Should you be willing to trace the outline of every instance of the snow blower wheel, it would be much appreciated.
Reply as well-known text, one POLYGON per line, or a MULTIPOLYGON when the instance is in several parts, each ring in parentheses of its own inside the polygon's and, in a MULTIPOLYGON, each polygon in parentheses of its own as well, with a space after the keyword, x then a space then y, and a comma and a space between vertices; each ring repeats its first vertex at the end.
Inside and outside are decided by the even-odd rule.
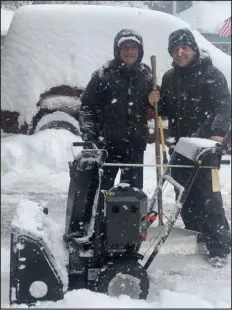
POLYGON ((149 279, 146 270, 136 261, 127 261, 129 262, 121 261, 123 262, 110 263, 100 272, 96 280, 95 285, 95 291, 97 292, 106 294, 112 297, 117 297, 121 295, 127 295, 134 299, 146 299, 149 291, 149 279))

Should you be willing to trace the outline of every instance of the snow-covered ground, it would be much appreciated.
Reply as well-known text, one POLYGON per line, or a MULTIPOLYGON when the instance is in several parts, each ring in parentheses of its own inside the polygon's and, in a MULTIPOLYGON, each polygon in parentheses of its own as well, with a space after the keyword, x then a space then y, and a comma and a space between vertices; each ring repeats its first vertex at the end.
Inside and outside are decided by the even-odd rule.
MULTIPOLYGON (((33 136, 13 135, 2 135, 1 144, 1 268, 1 307, 9 307, 8 298, 9 276, 9 244, 10 224, 18 204, 25 199, 37 202, 48 207, 50 216, 60 227, 60 236, 64 230, 65 212, 68 186, 69 182, 68 161, 72 160, 71 143, 80 139, 66 130, 47 130, 38 133, 33 136)), ((222 269, 214 269, 196 253, 196 245, 194 236, 179 236, 179 239, 169 239, 150 267, 149 274, 151 283, 149 295, 146 301, 133 300, 125 296, 114 298, 104 295, 91 292, 87 290, 78 290, 67 293, 63 301, 38 304, 38 307, 65 308, 167 308, 230 308, 231 302, 231 263, 222 269)), ((230 222, 231 216, 231 166, 223 166, 220 171, 222 192, 227 216, 230 222)), ((144 191, 151 197, 156 184, 156 168, 145 168, 144 191)), ((167 187, 164 194, 165 214, 167 215, 171 209, 174 196, 171 187, 167 187)), ((155 160, 155 145, 148 145, 145 155, 145 163, 154 164, 155 160)), ((175 226, 183 227, 183 222, 179 218, 175 226)))

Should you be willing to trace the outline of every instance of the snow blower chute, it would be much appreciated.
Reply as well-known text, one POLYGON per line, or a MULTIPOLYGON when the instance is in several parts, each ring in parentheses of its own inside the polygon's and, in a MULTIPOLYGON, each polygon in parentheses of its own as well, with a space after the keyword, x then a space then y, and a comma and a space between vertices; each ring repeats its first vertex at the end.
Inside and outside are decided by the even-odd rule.
POLYGON ((150 201, 144 192, 127 184, 119 184, 108 191, 100 190, 102 169, 107 157, 106 151, 95 148, 93 144, 83 143, 73 143, 73 147, 84 147, 69 165, 70 171, 70 181, 67 204, 65 231, 60 241, 60 248, 58 252, 53 251, 52 230, 47 220, 50 216, 44 208, 37 205, 34 217, 35 224, 31 223, 24 223, 23 210, 17 210, 18 218, 14 218, 12 223, 11 242, 10 287, 10 303, 32 305, 39 301, 53 301, 62 299, 66 291, 76 289, 84 288, 114 296, 124 294, 137 299, 146 299, 149 291, 149 281, 147 270, 163 244, 167 239, 180 212, 181 208, 198 173, 200 168, 207 168, 207 158, 212 156, 216 158, 224 153, 228 134, 222 144, 218 144, 210 140, 193 138, 181 138, 178 143, 168 164, 150 201), (157 189, 163 187, 164 181, 172 184, 176 192, 176 200, 173 204, 173 210, 165 225, 159 227, 159 232, 149 256, 143 255, 141 245, 145 240, 151 225, 156 226, 155 220, 157 213, 156 203, 157 189), (185 184, 180 184, 171 173, 172 166, 176 169, 191 169, 188 180, 185 184), (61 252, 66 254, 66 262, 61 262, 61 252), (35 223, 40 219, 40 225, 35 223), (35 289, 37 283, 41 284, 35 289), (174 167, 179 164, 179 168, 174 167))

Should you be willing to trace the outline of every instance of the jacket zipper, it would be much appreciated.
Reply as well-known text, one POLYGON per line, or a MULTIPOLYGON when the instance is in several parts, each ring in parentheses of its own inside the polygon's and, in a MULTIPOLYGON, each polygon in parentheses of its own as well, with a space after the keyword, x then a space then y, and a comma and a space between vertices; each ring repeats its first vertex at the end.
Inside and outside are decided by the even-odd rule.
MULTIPOLYGON (((178 141, 180 138, 180 89, 181 81, 180 76, 178 76, 177 85, 177 127, 178 141)), ((176 142, 178 142, 177 140, 176 142)))

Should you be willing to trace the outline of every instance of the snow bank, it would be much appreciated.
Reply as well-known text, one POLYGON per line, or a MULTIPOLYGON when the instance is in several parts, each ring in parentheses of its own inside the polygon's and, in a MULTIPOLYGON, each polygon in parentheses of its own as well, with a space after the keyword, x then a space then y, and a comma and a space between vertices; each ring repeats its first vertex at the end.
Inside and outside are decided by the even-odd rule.
POLYGON ((13 135, 9 137, 2 138, 1 145, 1 173, 2 175, 13 172, 24 173, 28 170, 33 170, 41 173, 54 172, 63 170, 68 171, 68 161, 74 160, 73 159, 71 148, 73 142, 81 141, 81 137, 78 137, 66 130, 57 130, 49 129, 37 133, 32 136, 20 135, 13 135))
POLYGON ((220 28, 222 27, 224 21, 231 16, 231 1, 197 1, 193 6, 186 10, 178 14, 178 17, 189 23, 191 27, 196 29, 203 33, 218 33, 220 28))
POLYGON ((6 36, 10 25, 14 15, 14 12, 9 10, 1 9, 1 35, 2 35, 6 36))
POLYGON ((7 269, 9 266, 10 259, 10 255, 9 251, 2 247, 1 250, 1 270, 7 270, 7 269))
MULTIPOLYGON (((121 296, 117 298, 110 297, 106 295, 89 291, 89 290, 83 289, 69 292, 65 295, 64 299, 55 303, 53 302, 42 302, 36 304, 36 308, 78 308, 93 308, 93 304, 95 308, 129 308, 133 309, 140 308, 185 308, 186 310, 188 304, 192 308, 215 308, 212 304, 205 300, 193 295, 175 292, 172 292, 168 290, 163 290, 158 298, 156 302, 152 302, 150 303, 144 300, 134 300, 126 296, 121 296)), ((27 307, 25 304, 20 306, 14 305, 15 308, 27 307)))
MULTIPOLYGON (((55 86, 62 85, 67 85, 81 89, 85 87, 94 71, 113 57, 113 43, 115 35, 123 28, 130 28, 140 33, 144 40, 144 62, 150 66, 150 56, 155 53, 157 57, 157 82, 160 83, 164 72, 171 68, 172 60, 167 50, 168 38, 171 32, 184 27, 190 28, 189 24, 171 15, 151 10, 110 6, 58 5, 23 6, 16 12, 2 51, 1 80, 1 89, 2 93, 1 104, 1 110, 19 111, 21 123, 30 122, 32 117, 37 111, 36 104, 40 98, 40 94, 55 86)), ((209 50, 214 63, 225 75, 230 86, 231 74, 231 58, 211 44, 196 31, 194 32, 200 47, 209 50)))

